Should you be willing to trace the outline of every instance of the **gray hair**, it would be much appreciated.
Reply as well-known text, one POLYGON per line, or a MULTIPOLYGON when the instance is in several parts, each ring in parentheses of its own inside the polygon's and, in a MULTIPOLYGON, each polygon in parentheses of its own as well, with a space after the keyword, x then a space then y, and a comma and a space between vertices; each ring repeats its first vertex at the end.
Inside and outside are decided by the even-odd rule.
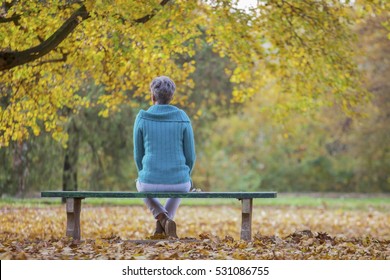
POLYGON ((166 76, 160 76, 153 79, 153 80, 150 85, 150 89, 158 104, 169 104, 173 97, 176 87, 175 83, 168 77, 166 76))

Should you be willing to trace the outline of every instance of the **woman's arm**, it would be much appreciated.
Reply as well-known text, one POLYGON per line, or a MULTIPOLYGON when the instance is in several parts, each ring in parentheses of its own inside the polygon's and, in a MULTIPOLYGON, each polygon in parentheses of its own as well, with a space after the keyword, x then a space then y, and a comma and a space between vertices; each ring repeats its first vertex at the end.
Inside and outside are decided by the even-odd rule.
POLYGON ((190 175, 191 173, 196 159, 195 148, 195 144, 192 126, 191 127, 191 123, 188 123, 185 128, 184 131, 184 139, 183 137, 184 144, 183 142, 184 155, 186 159, 186 165, 189 166, 190 170, 190 175))
POLYGON ((141 122, 141 118, 137 115, 134 126, 133 135, 134 156, 134 158, 138 171, 141 171, 143 168, 142 164, 142 160, 145 154, 143 138, 142 129, 140 124, 141 122))

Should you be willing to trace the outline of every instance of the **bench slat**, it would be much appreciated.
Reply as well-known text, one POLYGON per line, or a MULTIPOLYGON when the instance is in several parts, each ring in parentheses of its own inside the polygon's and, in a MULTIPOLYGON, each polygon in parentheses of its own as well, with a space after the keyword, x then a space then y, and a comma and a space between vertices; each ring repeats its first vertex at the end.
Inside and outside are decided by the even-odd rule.
POLYGON ((106 191, 41 191, 41 197, 54 197, 77 198, 85 198, 89 197, 102 198, 235 198, 239 199, 252 198, 277 198, 277 192, 191 192, 187 193, 179 192, 128 192, 106 191))

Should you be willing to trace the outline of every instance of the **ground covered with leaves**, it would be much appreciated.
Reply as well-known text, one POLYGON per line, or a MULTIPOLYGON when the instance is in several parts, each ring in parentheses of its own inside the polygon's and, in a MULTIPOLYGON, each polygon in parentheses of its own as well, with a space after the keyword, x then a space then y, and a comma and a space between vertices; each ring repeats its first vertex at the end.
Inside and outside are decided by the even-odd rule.
POLYGON ((255 206, 253 216, 253 242, 240 241, 239 237, 241 214, 239 205, 235 206, 182 206, 177 213, 176 221, 178 225, 179 240, 155 240, 150 237, 154 229, 155 222, 143 206, 83 206, 81 217, 82 241, 76 242, 64 237, 66 217, 64 205, 39 208, 35 207, 19 207, 1 206, 0 211, 0 259, 385 259, 390 260, 390 211, 377 209, 355 210, 327 209, 323 207, 301 207, 255 206))

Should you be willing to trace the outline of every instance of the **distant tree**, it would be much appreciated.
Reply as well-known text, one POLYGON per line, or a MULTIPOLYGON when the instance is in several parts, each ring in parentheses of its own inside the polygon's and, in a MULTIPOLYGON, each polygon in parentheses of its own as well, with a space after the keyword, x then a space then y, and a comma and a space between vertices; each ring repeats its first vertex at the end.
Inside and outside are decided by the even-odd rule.
POLYGON ((390 81, 388 77, 390 77, 390 41, 387 37, 390 29, 390 16, 389 13, 377 18, 372 18, 365 22, 359 25, 358 31, 359 39, 359 48, 365 55, 361 57, 360 63, 366 74, 366 86, 373 95, 372 103, 365 108, 366 119, 355 123, 353 127, 356 135, 349 143, 352 155, 355 159, 356 163, 356 179, 355 183, 362 191, 390 191, 390 81))
MULTIPOLYGON (((364 87, 372 97, 371 101, 355 107, 355 111, 362 117, 352 118, 342 113, 342 106, 331 106, 322 108, 313 112, 298 109, 287 118, 283 118, 284 112, 268 109, 286 105, 291 95, 277 95, 282 90, 276 81, 278 77, 274 76, 275 81, 269 80, 263 91, 253 97, 237 114, 221 117, 217 123, 213 123, 208 127, 209 137, 204 139, 205 144, 202 153, 206 155, 199 158, 195 180, 199 187, 227 190, 251 190, 307 191, 370 192, 390 192, 390 132, 389 128, 390 108, 389 98, 390 86, 390 67, 389 54, 390 50, 389 29, 389 14, 384 14, 378 17, 369 16, 354 26, 357 41, 353 47, 356 53, 354 59, 358 63, 364 87)), ((317 101, 325 101, 319 97, 317 101)))
MULTIPOLYGON (((43 133, 38 136, 20 142, 12 143, 7 147, 0 148, 0 195, 32 196, 43 189, 86 190, 129 190, 136 175, 136 169, 132 157, 132 133, 134 116, 137 110, 120 105, 119 111, 107 118, 97 117, 102 106, 94 106, 87 108, 82 108, 77 115, 73 114, 69 119, 67 131, 69 136, 68 145, 65 149, 47 133, 43 133)), ((87 94, 92 95, 95 100, 105 92, 101 86, 91 86, 87 94)))

